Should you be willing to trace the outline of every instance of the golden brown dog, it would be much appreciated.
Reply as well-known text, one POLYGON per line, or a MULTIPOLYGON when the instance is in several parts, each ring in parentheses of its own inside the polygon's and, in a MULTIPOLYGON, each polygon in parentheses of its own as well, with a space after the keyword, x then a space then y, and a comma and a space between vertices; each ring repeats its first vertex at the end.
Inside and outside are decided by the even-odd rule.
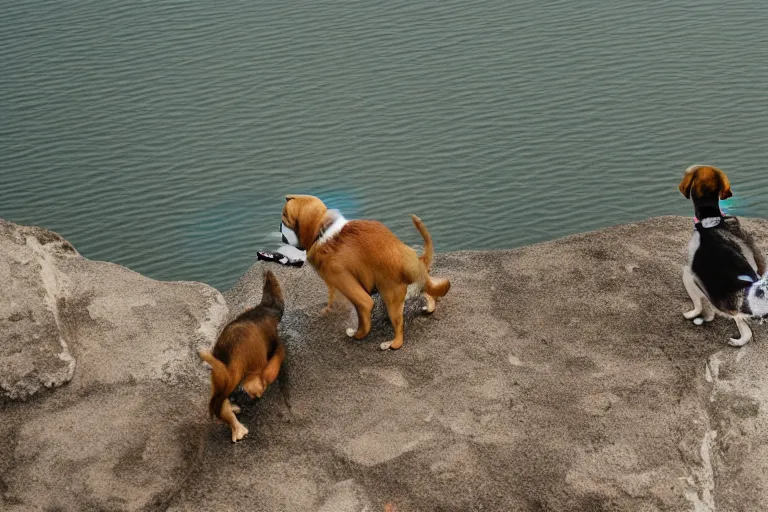
POLYGON ((429 276, 434 251, 431 236, 420 219, 412 215, 414 224, 424 239, 424 253, 419 257, 412 248, 402 243, 383 223, 367 220, 348 221, 335 210, 328 210, 320 199, 306 195, 289 195, 283 208, 281 230, 285 242, 307 251, 307 259, 328 286, 328 306, 324 311, 330 310, 336 289, 351 301, 358 315, 358 330, 347 329, 347 335, 362 340, 371 329, 372 293, 378 291, 386 305, 395 333, 394 339, 381 345, 382 350, 401 348, 403 341, 403 308, 408 295, 423 293, 427 303, 425 311, 432 313, 436 305, 435 298, 444 296, 451 286, 447 279, 436 279, 429 276))
POLYGON ((210 414, 227 423, 231 427, 233 443, 248 435, 248 430, 239 422, 235 415, 241 410, 229 402, 229 397, 242 381, 244 391, 252 398, 262 396, 269 384, 276 380, 285 355, 285 349, 277 334, 277 328, 284 311, 284 301, 278 281, 270 270, 264 273, 264 284, 261 302, 257 307, 245 311, 223 329, 212 351, 202 350, 199 353, 200 358, 211 365, 211 398, 209 404, 210 414))

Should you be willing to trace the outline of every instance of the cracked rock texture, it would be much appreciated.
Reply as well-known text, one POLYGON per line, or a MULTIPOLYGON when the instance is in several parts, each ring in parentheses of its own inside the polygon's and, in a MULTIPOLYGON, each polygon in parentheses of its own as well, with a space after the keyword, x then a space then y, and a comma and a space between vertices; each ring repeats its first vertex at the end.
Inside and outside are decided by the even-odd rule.
MULTIPOLYGON (((280 328, 289 352, 280 378, 259 401, 234 394, 250 436, 232 445, 226 427, 206 418, 207 372, 194 351, 212 344, 225 321, 260 300, 262 264, 254 265, 225 296, 202 284, 154 282, 122 267, 83 259, 58 235, 39 229, 0 223, 0 276, 5 294, 0 300, 0 381, 3 447, 0 453, 0 488, 3 510, 206 510, 345 511, 382 510, 390 503, 400 510, 611 511, 752 511, 768 509, 768 332, 755 325, 755 340, 740 350, 726 346, 726 339, 737 332, 733 322, 722 319, 698 328, 680 314, 690 305, 680 278, 692 225, 689 218, 663 217, 510 251, 448 253, 437 256, 434 273, 452 279, 452 289, 431 317, 421 315, 419 300, 407 303, 406 340, 402 350, 383 352, 377 346, 393 335, 383 306, 377 299, 371 336, 363 342, 350 341, 343 332, 355 323, 354 313, 343 300, 327 316, 320 316, 327 290, 312 270, 272 266, 282 283, 288 307, 280 328)), ((743 220, 764 249, 768 244, 768 221, 743 220)))

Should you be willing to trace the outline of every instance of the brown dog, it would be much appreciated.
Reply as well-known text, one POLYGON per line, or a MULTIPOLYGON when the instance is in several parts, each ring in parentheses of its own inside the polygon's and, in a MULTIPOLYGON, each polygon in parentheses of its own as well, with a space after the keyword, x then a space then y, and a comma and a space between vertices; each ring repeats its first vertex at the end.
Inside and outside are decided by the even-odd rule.
POLYGON ((212 351, 204 350, 199 351, 200 358, 211 365, 211 398, 209 404, 210 414, 227 423, 232 431, 232 441, 236 442, 248 434, 248 430, 239 422, 235 415, 241 410, 230 403, 229 397, 242 381, 243 388, 250 397, 261 397, 268 385, 276 380, 285 355, 285 349, 277 334, 277 328, 284 311, 284 301, 278 281, 271 271, 265 271, 264 276, 264 284, 261 302, 257 307, 245 311, 223 329, 212 351))
POLYGON ((424 253, 419 257, 412 248, 402 243, 383 223, 367 220, 348 221, 335 210, 328 210, 320 198, 304 195, 287 195, 282 214, 281 231, 285 242, 307 251, 307 259, 328 286, 328 306, 325 311, 330 309, 337 289, 355 306, 358 317, 358 330, 347 329, 347 335, 361 340, 371 331, 372 292, 378 291, 384 301, 395 332, 394 340, 381 344, 382 350, 401 348, 403 341, 403 310, 407 296, 423 293, 428 303, 424 310, 430 313, 434 311, 436 304, 435 298, 444 296, 449 290, 450 282, 446 279, 436 279, 429 276, 434 251, 431 236, 420 219, 412 215, 414 224, 424 239, 424 253))

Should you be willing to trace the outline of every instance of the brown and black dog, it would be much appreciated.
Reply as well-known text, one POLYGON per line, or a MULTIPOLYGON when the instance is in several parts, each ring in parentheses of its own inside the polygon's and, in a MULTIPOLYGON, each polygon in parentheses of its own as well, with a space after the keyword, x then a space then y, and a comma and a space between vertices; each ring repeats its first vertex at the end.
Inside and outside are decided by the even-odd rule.
POLYGON ((267 270, 264 274, 264 283, 261 301, 257 307, 248 309, 227 325, 220 334, 212 351, 204 350, 199 351, 200 358, 211 365, 211 398, 209 404, 210 414, 228 424, 232 432, 232 441, 236 442, 248 434, 248 430, 239 422, 235 415, 241 410, 229 402, 229 397, 242 381, 244 391, 251 397, 261 397, 269 385, 276 380, 285 356, 285 347, 278 337, 277 329, 284 311, 284 302, 280 286, 274 274, 267 270))
POLYGON ((750 233, 743 229, 738 218, 726 215, 721 211, 720 201, 730 198, 732 194, 729 180, 723 170, 707 165, 693 165, 687 169, 678 187, 681 193, 694 204, 694 231, 690 241, 688 262, 683 271, 683 283, 693 303, 693 309, 684 313, 684 317, 698 325, 712 321, 717 313, 734 320, 739 330, 740 338, 730 338, 729 345, 741 347, 752 339, 752 332, 746 321, 753 318, 765 319, 768 315, 768 279, 765 259, 750 233))
POLYGON ((333 302, 336 289, 342 293, 355 307, 358 317, 358 329, 347 329, 347 335, 356 339, 363 339, 371 331, 372 293, 378 291, 386 305, 395 333, 394 340, 380 344, 383 350, 401 348, 403 341, 403 311, 406 298, 422 293, 427 301, 426 311, 432 314, 436 305, 435 298, 445 296, 451 285, 447 279, 432 278, 429 274, 434 252, 431 236, 420 219, 412 215, 413 223, 424 239, 424 253, 420 256, 410 247, 404 244, 382 223, 369 220, 347 220, 335 210, 329 210, 318 197, 303 195, 289 195, 286 199, 282 214, 281 232, 286 243, 307 251, 307 259, 328 286, 328 311, 333 302))

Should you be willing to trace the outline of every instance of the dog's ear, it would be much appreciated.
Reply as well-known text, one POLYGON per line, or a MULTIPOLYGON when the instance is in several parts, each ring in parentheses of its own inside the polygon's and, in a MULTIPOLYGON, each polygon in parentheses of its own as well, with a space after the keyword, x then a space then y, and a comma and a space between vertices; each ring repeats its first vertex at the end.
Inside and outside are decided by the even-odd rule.
POLYGON ((687 200, 691 198, 691 191, 696 175, 697 169, 688 169, 686 173, 683 178, 679 184, 678 188, 687 200))
POLYGON ((724 172, 718 170, 718 174, 720 182, 719 193, 719 199, 724 200, 729 198, 733 196, 732 195, 730 184, 728 179, 724 172))
POLYGON ((295 196, 293 195, 286 195, 285 198, 286 203, 295 198, 295 196))

